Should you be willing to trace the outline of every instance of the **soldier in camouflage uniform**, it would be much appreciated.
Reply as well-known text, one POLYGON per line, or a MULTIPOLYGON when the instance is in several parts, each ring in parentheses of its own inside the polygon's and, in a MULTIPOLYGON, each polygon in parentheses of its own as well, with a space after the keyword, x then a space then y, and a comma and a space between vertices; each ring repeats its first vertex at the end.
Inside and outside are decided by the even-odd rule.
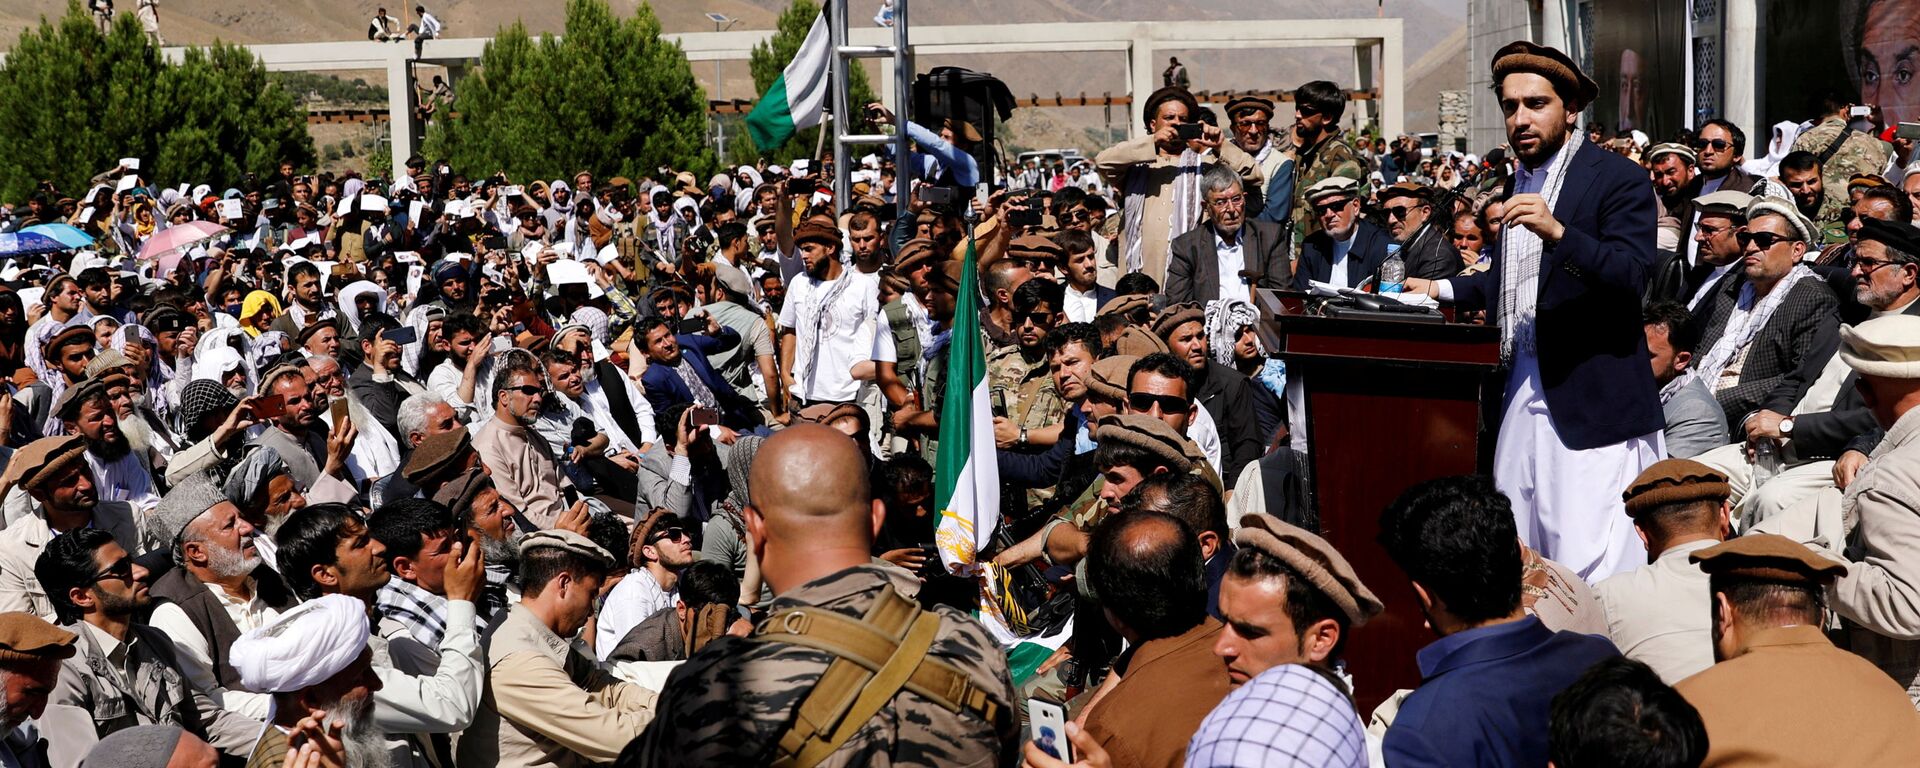
POLYGON ((1821 161, 1821 174, 1826 200, 1821 208, 1824 213, 1831 206, 1846 206, 1849 202, 1847 188, 1850 180, 1858 174, 1879 174, 1885 169, 1892 155, 1891 146, 1873 136, 1849 129, 1847 114, 1852 105, 1830 104, 1831 110, 1818 125, 1801 134, 1794 142, 1792 150, 1811 152, 1821 161))
POLYGON ((1359 182, 1365 182, 1365 167, 1359 154, 1340 137, 1339 122, 1344 113, 1346 96, 1335 84, 1327 81, 1312 81, 1294 90, 1295 121, 1290 132, 1283 137, 1280 149, 1293 152, 1296 158, 1292 213, 1295 248, 1308 236, 1321 228, 1304 197, 1305 191, 1316 183, 1333 176, 1343 176, 1359 182))
POLYGON ((821 709, 823 695, 857 696, 867 692, 870 679, 833 683, 850 668, 842 655, 818 647, 836 624, 852 620, 876 626, 892 624, 880 611, 920 588, 915 576, 895 567, 868 564, 873 528, 867 478, 860 448, 835 431, 815 425, 798 425, 769 437, 755 458, 750 479, 756 501, 747 519, 766 580, 776 594, 769 615, 748 638, 720 637, 698 651, 668 677, 655 719, 622 757, 625 765, 766 765, 819 743, 825 766, 884 766, 1011 765, 1023 740, 1018 729, 1018 708, 1005 655, 978 621, 946 605, 913 615, 903 636, 877 651, 892 659, 912 645, 922 622, 938 623, 922 653, 908 654, 904 667, 943 683, 898 687, 867 716, 841 717, 861 705, 821 709), (836 744, 809 733, 844 735, 836 744))

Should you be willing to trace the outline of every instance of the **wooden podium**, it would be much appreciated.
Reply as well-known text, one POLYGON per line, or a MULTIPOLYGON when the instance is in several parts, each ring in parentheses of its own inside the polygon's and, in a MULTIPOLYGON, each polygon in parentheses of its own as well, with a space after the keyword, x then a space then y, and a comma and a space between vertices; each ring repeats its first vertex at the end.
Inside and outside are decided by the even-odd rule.
POLYGON ((1416 687, 1420 679, 1414 654, 1435 637, 1427 628, 1408 580, 1376 541, 1380 514, 1404 491, 1417 483, 1445 476, 1491 472, 1494 434, 1504 385, 1495 374, 1499 361, 1499 328, 1492 326, 1423 322, 1381 317, 1324 317, 1307 313, 1305 296, 1261 290, 1263 344, 1287 363, 1289 381, 1302 383, 1312 489, 1324 536, 1351 562, 1363 582, 1387 606, 1384 613, 1353 633, 1344 648, 1362 718, 1396 689, 1416 687))

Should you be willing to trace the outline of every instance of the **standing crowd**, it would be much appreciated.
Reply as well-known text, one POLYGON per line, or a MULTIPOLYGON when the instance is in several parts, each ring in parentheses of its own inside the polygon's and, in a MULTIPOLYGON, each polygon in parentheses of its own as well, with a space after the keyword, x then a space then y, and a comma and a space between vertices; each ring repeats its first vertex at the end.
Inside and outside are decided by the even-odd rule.
POLYGON ((1562 52, 1520 42, 1491 62, 1510 142, 1479 157, 1423 152, 1414 139, 1350 143, 1340 127, 1348 95, 1324 80, 1293 91, 1294 121, 1275 130, 1273 102, 1240 97, 1217 118, 1174 79, 1145 100, 1143 134, 1071 167, 1021 168, 982 196, 978 128, 953 119, 923 126, 869 106, 874 122, 909 133, 913 154, 861 158, 849 199, 829 193, 830 160, 626 177, 477 178, 417 157, 393 180, 278 171, 221 186, 150 178, 126 160, 77 195, 44 184, 0 226, 18 236, 0 271, 0 512, 0 766, 80 766, 1085 765, 1920 765, 1920 515, 1920 242, 1905 140, 1882 141, 1866 112, 1833 95, 1781 153, 1750 162, 1741 128, 1715 119, 1669 143, 1601 142, 1575 126, 1598 89, 1562 52), (1377 292, 1499 326, 1504 380, 1492 475, 1417 483, 1379 514, 1377 540, 1399 572, 1366 576, 1321 534, 1300 384, 1266 346, 1260 291, 1377 292), (983 347, 994 465, 1001 487, 991 547, 956 569, 937 550, 941 421, 972 344, 983 347), (1396 673, 1346 663, 1353 634, 1423 632, 1418 685, 1362 712, 1353 682, 1396 673), (1411 596, 1427 627, 1380 621, 1387 593, 1411 596))

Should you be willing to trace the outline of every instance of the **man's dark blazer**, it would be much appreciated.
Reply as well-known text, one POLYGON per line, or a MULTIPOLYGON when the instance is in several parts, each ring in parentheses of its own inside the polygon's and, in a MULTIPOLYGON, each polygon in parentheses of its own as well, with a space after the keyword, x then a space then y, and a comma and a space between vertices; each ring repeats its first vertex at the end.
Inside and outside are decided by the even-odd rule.
MULTIPOLYGON (((1877 432, 1880 428, 1855 387, 1859 374, 1850 370, 1828 410, 1795 415, 1791 443, 1794 455, 1799 461, 1835 459, 1848 448, 1848 443, 1862 436, 1877 432)), ((1762 407, 1780 414, 1790 414, 1838 351, 1837 328, 1830 338, 1816 338, 1811 352, 1796 371, 1769 395, 1762 407)), ((1914 301, 1901 314, 1920 316, 1920 301, 1914 301)), ((1848 301, 1842 301, 1844 315, 1848 301)))
POLYGON ((1714 269, 1711 265, 1703 264, 1697 265, 1691 264, 1685 251, 1660 251, 1644 292, 1644 300, 1647 305, 1664 301, 1680 303, 1684 308, 1714 269))
POLYGON ((1430 215, 1410 241, 1402 246, 1401 254, 1406 267, 1406 276, 1430 280, 1447 278, 1459 273, 1464 267, 1458 249, 1454 248, 1449 237, 1450 229, 1441 223, 1434 215, 1430 215))
MULTIPOLYGON (((1714 393, 1727 415, 1730 435, 1745 436, 1739 428, 1748 415, 1767 404, 1777 387, 1792 386, 1803 391, 1813 380, 1787 385, 1789 378, 1798 379, 1805 375, 1801 369, 1817 356, 1821 366, 1837 345, 1838 301, 1824 280, 1811 275, 1795 284, 1751 342, 1741 364, 1740 376, 1736 385, 1714 393), (1819 346, 1827 345, 1826 354, 1820 354, 1819 346)), ((1736 279, 1722 280, 1697 308, 1696 321, 1704 321, 1698 330, 1695 358, 1701 360, 1724 334, 1746 280, 1744 274, 1732 273, 1736 279)))
MULTIPOLYGON (((1545 398, 1558 436, 1569 449, 1581 450, 1610 445, 1663 430, 1665 421, 1653 377, 1642 324, 1641 297, 1654 260, 1656 207, 1654 191, 1646 170, 1626 158, 1583 141, 1571 160, 1553 215, 1566 228, 1562 240, 1542 248, 1535 321, 1536 346, 1545 398)), ((1499 307, 1503 261, 1496 257, 1487 271, 1450 280, 1456 302, 1472 307, 1499 307)))
MULTIPOLYGON (((1356 218, 1353 244, 1347 256, 1346 265, 1348 285, 1357 287, 1365 280, 1374 276, 1387 254, 1387 245, 1394 241, 1388 233, 1367 221, 1356 218)), ((1305 237, 1293 278, 1294 289, 1305 291, 1309 289, 1308 281, 1330 282, 1334 241, 1327 231, 1323 229, 1305 237)))
MULTIPOLYGON (((750 428, 763 422, 753 404, 737 392, 725 378, 712 369, 707 356, 729 349, 741 342, 736 331, 723 327, 719 336, 693 335, 676 335, 682 354, 700 380, 712 391, 722 410, 720 415, 723 425, 733 428, 750 428)), ((675 404, 695 402, 693 394, 674 367, 651 361, 642 375, 643 393, 657 415, 675 404)))
MULTIPOLYGON (((1169 302, 1206 302, 1218 299, 1220 276, 1214 229, 1208 224, 1193 229, 1172 241, 1165 293, 1169 302)), ((1240 229, 1243 262, 1240 273, 1258 276, 1251 281, 1256 288, 1284 289, 1292 286, 1293 280, 1283 230, 1279 224, 1247 219, 1240 229)))
POLYGON ((1194 399, 1210 413, 1220 437, 1223 481, 1227 490, 1232 490, 1242 469, 1247 463, 1258 460, 1265 446, 1261 435, 1251 389, 1258 386, 1236 370, 1209 359, 1200 373, 1200 383, 1194 399))

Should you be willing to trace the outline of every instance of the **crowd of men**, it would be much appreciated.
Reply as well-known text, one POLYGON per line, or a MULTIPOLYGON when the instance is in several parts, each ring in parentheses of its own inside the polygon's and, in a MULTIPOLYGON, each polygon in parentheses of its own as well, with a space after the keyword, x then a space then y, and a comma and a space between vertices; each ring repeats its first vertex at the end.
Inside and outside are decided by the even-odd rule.
POLYGON ((1237 98, 1216 118, 1178 84, 1147 97, 1143 136, 1097 153, 1088 183, 1023 171, 976 200, 978 130, 953 119, 927 127, 869 108, 915 141, 912 156, 863 158, 849 200, 826 192, 831 163, 739 167, 713 177, 478 179, 417 157, 392 181, 279 170, 232 186, 161 185, 125 161, 75 199, 43 184, 3 228, 69 226, 94 245, 8 258, 0 282, 0 427, 8 454, 0 479, 0 766, 78 766, 1085 765, 1920 765, 1920 517, 1920 244, 1905 142, 1885 143, 1837 96, 1778 161, 1747 163, 1741 128, 1716 119, 1672 143, 1599 142, 1575 126, 1598 89, 1561 51, 1518 42, 1491 62, 1510 142, 1480 157, 1423 154, 1415 141, 1348 143, 1344 91, 1324 80, 1295 90, 1293 122, 1275 131, 1270 100, 1237 98), (1263 345, 1257 291, 1381 290, 1398 280, 1406 301, 1452 304, 1456 320, 1500 325, 1503 394, 1491 475, 1416 483, 1379 514, 1377 540, 1399 572, 1362 574, 1322 533, 1310 492, 1313 446, 1296 382, 1263 345), (935 467, 958 327, 980 329, 1001 491, 992 543, 973 564, 942 561, 935 467), (1400 673, 1346 662, 1355 634, 1423 632, 1417 684, 1362 712, 1353 683, 1400 673), (1381 621, 1385 594, 1410 595, 1427 622, 1381 621))

